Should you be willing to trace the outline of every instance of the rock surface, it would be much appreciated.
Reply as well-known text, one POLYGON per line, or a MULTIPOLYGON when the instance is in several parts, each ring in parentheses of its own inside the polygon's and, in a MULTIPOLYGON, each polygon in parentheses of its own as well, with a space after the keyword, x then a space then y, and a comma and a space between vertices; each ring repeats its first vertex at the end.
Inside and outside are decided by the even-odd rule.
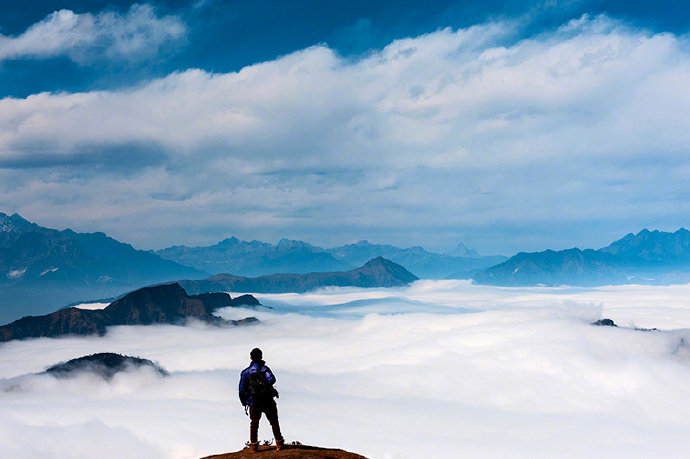
POLYGON ((237 452, 208 456, 202 459, 230 459, 253 458, 286 458, 341 459, 368 459, 364 456, 339 449, 332 449, 303 445, 286 445, 282 450, 276 451, 274 446, 260 446, 258 452, 252 452, 247 448, 237 452))

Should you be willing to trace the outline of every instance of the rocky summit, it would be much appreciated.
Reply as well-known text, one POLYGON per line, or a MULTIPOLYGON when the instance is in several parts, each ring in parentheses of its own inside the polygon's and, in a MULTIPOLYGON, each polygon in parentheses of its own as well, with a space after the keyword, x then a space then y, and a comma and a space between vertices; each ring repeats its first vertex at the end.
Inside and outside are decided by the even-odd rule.
POLYGON ((295 458, 318 459, 368 459, 364 456, 339 449, 333 449, 297 444, 295 445, 285 445, 280 451, 276 451, 274 446, 263 445, 259 447, 259 451, 255 452, 251 452, 249 447, 236 452, 209 456, 201 459, 221 459, 266 458, 295 458))

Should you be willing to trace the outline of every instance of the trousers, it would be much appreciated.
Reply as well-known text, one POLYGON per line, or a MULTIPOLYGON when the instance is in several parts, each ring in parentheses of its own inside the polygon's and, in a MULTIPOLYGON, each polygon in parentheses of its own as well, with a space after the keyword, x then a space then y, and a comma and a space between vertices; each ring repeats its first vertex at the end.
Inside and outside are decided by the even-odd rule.
POLYGON ((284 442, 280 429, 278 417, 277 406, 275 400, 271 398, 270 400, 260 401, 251 406, 249 410, 250 424, 250 443, 258 443, 258 434, 259 422, 263 413, 265 414, 271 426, 276 444, 284 442))

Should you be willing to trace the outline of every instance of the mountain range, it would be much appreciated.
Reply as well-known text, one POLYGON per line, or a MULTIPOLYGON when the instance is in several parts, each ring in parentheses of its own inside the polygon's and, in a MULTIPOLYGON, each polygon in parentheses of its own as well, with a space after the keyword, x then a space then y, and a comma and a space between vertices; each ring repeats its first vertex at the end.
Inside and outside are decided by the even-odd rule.
POLYGON ((369 261, 360 268, 344 272, 327 272, 275 274, 250 278, 226 274, 220 274, 201 280, 178 281, 180 285, 191 294, 199 294, 207 292, 229 291, 235 292, 276 293, 285 293, 289 292, 300 293, 326 286, 351 287, 390 287, 405 286, 419 278, 401 266, 382 257, 378 257, 369 261))
POLYGON ((75 301, 114 296, 145 285, 169 281, 182 278, 202 278, 211 274, 169 260, 165 260, 152 253, 134 249, 131 245, 119 242, 101 233, 78 233, 68 229, 63 231, 41 227, 24 219, 16 214, 9 216, 0 212, 0 323, 21 315, 41 313, 75 301))
POLYGON ((461 244, 453 251, 445 254, 430 252, 418 246, 407 248, 364 241, 326 249, 305 242, 284 239, 274 245, 256 240, 249 242, 232 237, 210 246, 196 247, 176 246, 154 252, 138 250, 101 233, 78 233, 68 229, 62 231, 42 227, 15 214, 10 216, 0 212, 0 323, 30 314, 43 314, 67 304, 100 298, 116 297, 140 287, 179 280, 191 293, 210 292, 215 289, 254 292, 300 292, 325 285, 384 286, 398 274, 376 278, 375 271, 385 272, 390 263, 405 270, 405 274, 389 285, 403 285, 417 278, 472 278, 476 283, 505 286, 554 285, 575 285, 588 286, 631 283, 665 284, 690 282, 690 232, 682 228, 674 233, 644 230, 636 234, 631 233, 605 247, 595 250, 574 248, 565 250, 519 253, 510 258, 499 256, 483 256, 461 244))
POLYGON ((402 265, 422 278, 467 278, 475 272, 506 260, 504 256, 482 256, 461 244, 450 254, 441 254, 427 251, 421 247, 402 248, 386 244, 372 244, 365 240, 334 248, 326 249, 301 241, 283 239, 274 245, 256 240, 249 242, 232 237, 210 246, 195 247, 175 246, 154 252, 160 257, 212 273, 231 273, 238 276, 253 277, 276 273, 299 273, 341 271, 352 269, 361 266, 367 261, 380 256, 402 265))
POLYGON ((549 250, 531 253, 519 253, 506 261, 475 274, 473 278, 476 283, 502 286, 561 285, 589 286, 632 283, 643 284, 665 284, 690 282, 690 231, 682 228, 675 232, 650 231, 645 229, 636 234, 631 233, 605 247, 595 250, 590 249, 582 250, 575 248, 558 251, 549 250))
MULTIPOLYGON (((101 233, 78 233, 69 229, 61 231, 42 227, 15 214, 10 216, 0 212, 0 324, 27 315, 37 315, 56 310, 66 304, 75 304, 96 298, 117 298, 128 292, 142 287, 183 279, 186 287, 191 289, 197 279, 206 279, 202 285, 216 285, 220 290, 251 291, 250 284, 258 287, 259 291, 301 291, 326 285, 376 286, 403 285, 417 278, 400 266, 388 272, 376 263, 346 273, 351 263, 382 247, 389 251, 407 253, 392 246, 375 246, 364 242, 357 246, 364 251, 350 250, 346 261, 334 258, 331 254, 306 242, 283 240, 276 245, 256 241, 246 242, 231 238, 211 247, 192 248, 178 247, 159 251, 164 255, 179 254, 182 261, 198 266, 187 266, 149 251, 136 250, 131 245, 119 242, 101 233), (291 272, 296 274, 273 275, 269 281, 262 277, 249 278, 235 274, 243 271, 264 273, 291 272), (218 275, 209 279, 209 275, 220 272, 233 273, 218 275)), ((72 320, 85 325, 84 317, 91 313, 63 312, 60 320, 72 320)), ((205 292, 219 291, 206 287, 205 292)), ((194 293, 203 289, 195 286, 194 293)), ((419 248, 423 255, 428 254, 419 248)))
POLYGON ((322 271, 334 271, 350 269, 350 265, 346 262, 338 260, 322 249, 305 242, 283 239, 274 245, 269 243, 254 240, 249 242, 232 237, 210 246, 198 247, 175 246, 157 251, 154 253, 164 259, 190 266, 211 273, 231 273, 244 276, 257 276, 276 273, 302 273, 322 271))

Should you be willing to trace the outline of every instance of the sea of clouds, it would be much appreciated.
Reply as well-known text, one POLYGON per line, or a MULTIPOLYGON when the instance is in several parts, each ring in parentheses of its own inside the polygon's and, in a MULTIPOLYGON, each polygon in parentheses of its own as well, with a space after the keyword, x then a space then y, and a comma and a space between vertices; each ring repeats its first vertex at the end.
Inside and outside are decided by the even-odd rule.
MULTIPOLYGON (((476 286, 464 281, 418 281, 409 288, 391 289, 334 288, 307 294, 258 295, 265 307, 257 310, 227 308, 220 312, 228 320, 255 314, 263 322, 256 326, 218 328, 196 323, 180 326, 123 326, 110 328, 106 336, 15 341, 0 345, 0 444, 4 457, 196 458, 240 449, 248 437, 248 420, 237 398, 238 374, 248 363, 248 351, 258 345, 278 379, 280 421, 287 440, 349 450, 373 458, 485 457, 678 457, 690 450, 690 344, 690 286, 622 286, 591 289, 559 288, 501 288, 476 286), (153 359, 172 373, 164 378, 145 368, 120 374, 108 382, 88 375, 62 380, 38 373, 54 363, 97 352, 116 352, 153 359), (613 318, 620 328, 590 326, 591 322, 602 317, 613 318)), ((270 428, 263 419, 259 438, 271 439, 270 428)))

